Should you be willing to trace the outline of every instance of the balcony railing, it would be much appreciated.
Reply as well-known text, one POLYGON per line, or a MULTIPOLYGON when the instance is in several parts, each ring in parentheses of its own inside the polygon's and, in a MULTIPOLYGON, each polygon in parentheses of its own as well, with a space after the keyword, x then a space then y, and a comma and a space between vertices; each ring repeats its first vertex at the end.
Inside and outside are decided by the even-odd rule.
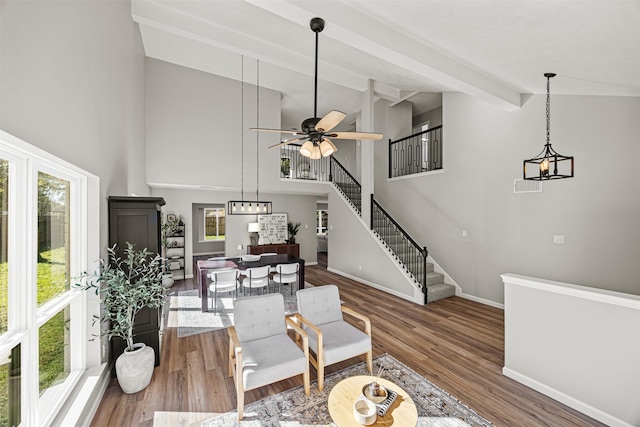
POLYGON ((329 158, 322 158, 314 160, 303 156, 299 152, 301 145, 297 144, 291 144, 280 147, 280 174, 281 178, 322 181, 330 181, 330 163, 329 158))
POLYGON ((394 141, 389 140, 389 171, 388 176, 391 178, 442 169, 442 126, 440 125, 404 138, 394 141))

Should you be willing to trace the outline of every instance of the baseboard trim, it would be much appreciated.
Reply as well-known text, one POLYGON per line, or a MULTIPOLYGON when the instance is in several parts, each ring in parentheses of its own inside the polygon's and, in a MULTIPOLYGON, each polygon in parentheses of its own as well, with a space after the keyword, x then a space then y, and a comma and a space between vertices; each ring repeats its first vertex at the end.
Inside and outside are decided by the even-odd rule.
POLYGON ((572 408, 605 424, 612 427, 633 427, 632 425, 614 416, 581 401, 555 389, 507 367, 503 367, 502 371, 503 375, 523 384, 551 398, 572 408))
POLYGON ((419 300, 415 298, 415 295, 412 296, 398 292, 375 283, 347 273, 335 269, 327 266, 327 270, 334 273, 353 280, 398 297, 424 306, 424 295, 420 292, 419 300))
POLYGON ((466 299, 486 305, 503 310, 504 310, 504 304, 499 303, 489 300, 477 297, 472 295, 466 294, 462 292, 456 295, 460 297, 466 299))

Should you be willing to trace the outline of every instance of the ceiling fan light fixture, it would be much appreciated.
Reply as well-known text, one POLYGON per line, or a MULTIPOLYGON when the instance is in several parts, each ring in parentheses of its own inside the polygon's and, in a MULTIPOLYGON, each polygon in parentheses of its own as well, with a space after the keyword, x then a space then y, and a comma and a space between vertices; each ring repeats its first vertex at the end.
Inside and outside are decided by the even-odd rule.
POLYGON ((320 159, 322 156, 320 148, 318 144, 314 142, 311 150, 311 154, 309 157, 310 159, 315 160, 320 159))
POLYGON ((313 149, 313 143, 309 140, 308 140, 301 146, 300 150, 300 154, 304 156, 305 157, 311 157, 313 149))
POLYGON ((320 148, 321 153, 322 157, 327 157, 331 155, 337 151, 337 147, 333 144, 331 140, 324 138, 320 144, 319 148, 320 148))

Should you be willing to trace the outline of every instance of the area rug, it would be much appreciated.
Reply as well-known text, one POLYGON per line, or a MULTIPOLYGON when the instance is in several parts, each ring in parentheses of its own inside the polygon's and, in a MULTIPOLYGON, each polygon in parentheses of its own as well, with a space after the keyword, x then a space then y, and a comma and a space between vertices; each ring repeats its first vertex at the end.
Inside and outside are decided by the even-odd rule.
MULTIPOLYGON (((333 386, 343 379, 357 375, 367 375, 366 364, 362 362, 353 366, 329 375, 325 377, 324 392, 318 392, 316 380, 311 383, 311 395, 306 397, 302 386, 297 387, 252 403, 245 405, 244 410, 245 415, 243 421, 237 422, 237 411, 229 412, 203 422, 202 427, 246 426, 250 427, 283 426, 335 426, 328 413, 327 401, 333 386)), ((373 371, 377 372, 380 366, 384 367, 382 377, 395 383, 407 392, 413 400, 418 410, 418 426, 437 427, 487 427, 493 424, 443 390, 388 354, 375 357, 373 371)))
MULTIPOLYGON (((196 290, 180 291, 175 295, 171 295, 169 303, 169 318, 167 327, 178 327, 177 337, 180 338, 213 331, 220 329, 226 328, 233 325, 233 305, 234 293, 225 293, 218 296, 217 303, 216 312, 211 311, 202 313, 201 308, 201 300, 198 294, 197 288, 196 290)), ((297 312, 297 303, 295 291, 292 296, 289 286, 282 286, 281 293, 283 294, 285 306, 285 315, 293 314, 297 312)), ((305 282, 305 287, 314 287, 310 284, 305 282)), ((238 298, 245 297, 239 293, 238 298)))

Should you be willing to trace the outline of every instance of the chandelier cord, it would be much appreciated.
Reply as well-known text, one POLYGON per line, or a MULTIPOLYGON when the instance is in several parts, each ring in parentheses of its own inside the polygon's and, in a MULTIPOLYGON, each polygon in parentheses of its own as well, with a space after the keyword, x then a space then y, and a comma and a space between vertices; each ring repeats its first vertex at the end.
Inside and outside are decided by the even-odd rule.
POLYGON ((546 132, 546 143, 548 147, 550 143, 550 77, 547 77, 547 89, 546 110, 546 123, 547 127, 546 132))

